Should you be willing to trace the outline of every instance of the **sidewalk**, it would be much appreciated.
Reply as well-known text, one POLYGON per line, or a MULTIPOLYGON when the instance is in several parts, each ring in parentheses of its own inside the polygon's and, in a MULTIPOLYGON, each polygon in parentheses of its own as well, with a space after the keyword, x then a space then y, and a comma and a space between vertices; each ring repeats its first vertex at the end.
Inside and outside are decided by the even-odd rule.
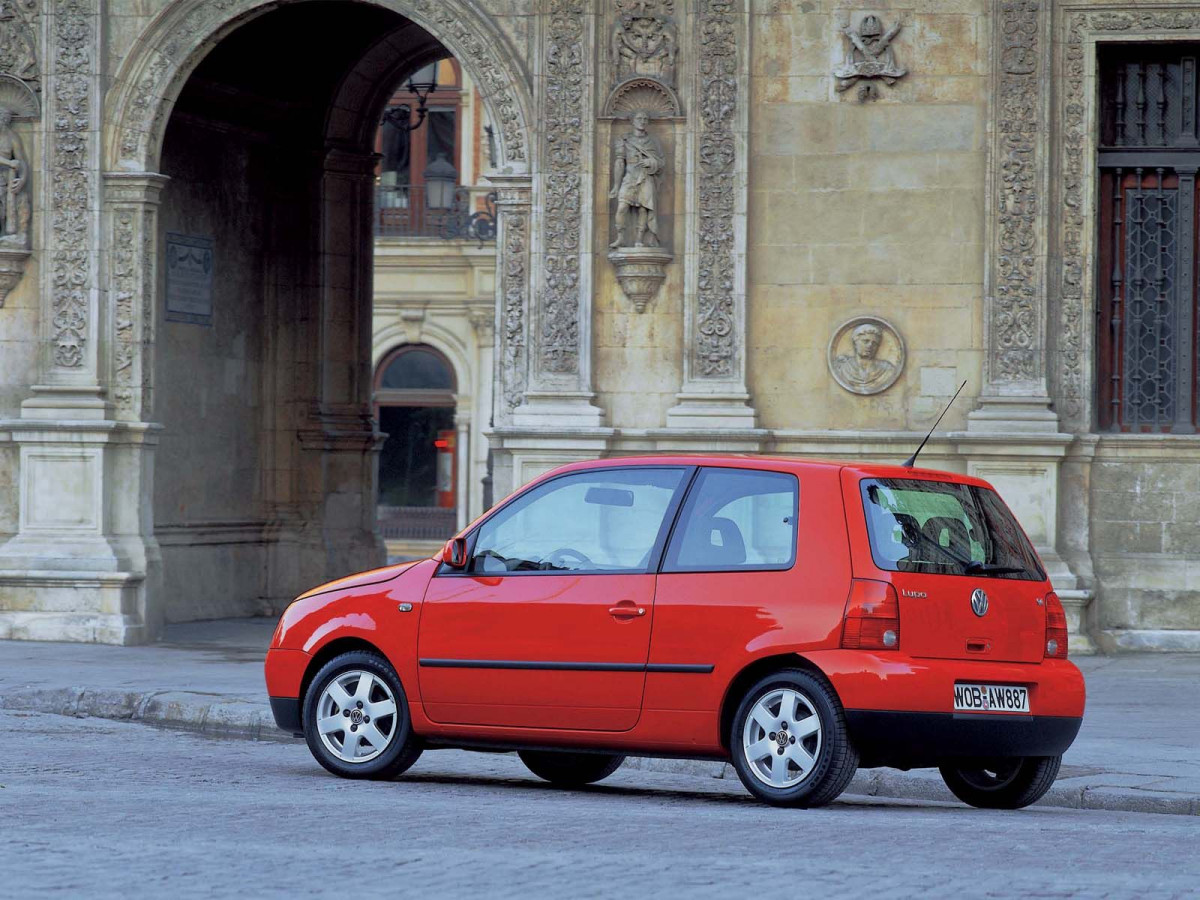
MULTIPOLYGON (((276 621, 272 619, 226 620, 170 626, 164 642, 146 648, 0 641, 0 708, 131 720, 218 736, 293 741, 274 727, 263 683, 262 658, 276 621)), ((1087 677, 1089 700, 1081 733, 1065 757, 1059 780, 1041 803, 1055 806, 1198 815, 1200 806, 1200 656, 1139 654, 1111 657, 1083 657, 1075 660, 1087 677)), ((860 770, 848 792, 882 797, 954 801, 935 771, 860 770)), ((627 766, 712 777, 735 777, 726 765, 702 762, 630 759, 627 766)))

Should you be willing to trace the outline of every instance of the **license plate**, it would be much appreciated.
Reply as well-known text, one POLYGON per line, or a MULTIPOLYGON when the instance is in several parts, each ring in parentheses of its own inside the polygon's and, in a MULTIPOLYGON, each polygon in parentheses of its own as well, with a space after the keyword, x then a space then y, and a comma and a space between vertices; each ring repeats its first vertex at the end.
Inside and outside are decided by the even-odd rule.
POLYGON ((954 711, 985 712, 1029 713, 1028 689, 1024 687, 1001 685, 971 684, 960 684, 956 683, 954 687, 954 711))

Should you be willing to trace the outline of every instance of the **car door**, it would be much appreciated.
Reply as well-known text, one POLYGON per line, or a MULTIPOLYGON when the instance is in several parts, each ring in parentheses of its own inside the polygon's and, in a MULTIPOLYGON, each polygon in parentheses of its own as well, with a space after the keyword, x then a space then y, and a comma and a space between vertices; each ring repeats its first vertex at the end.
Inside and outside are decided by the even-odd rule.
POLYGON ((418 646, 421 697, 426 713, 437 723, 612 731, 632 729, 640 714, 651 628, 656 577, 653 571, 691 469, 679 466, 640 466, 625 468, 597 468, 568 473, 537 484, 490 515, 469 536, 468 568, 459 572, 443 566, 430 582, 423 605, 418 646))

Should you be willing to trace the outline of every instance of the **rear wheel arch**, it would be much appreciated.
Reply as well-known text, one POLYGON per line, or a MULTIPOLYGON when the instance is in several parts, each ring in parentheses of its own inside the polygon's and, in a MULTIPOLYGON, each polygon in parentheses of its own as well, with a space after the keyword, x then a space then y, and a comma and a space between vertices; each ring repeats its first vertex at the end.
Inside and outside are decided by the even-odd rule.
POLYGON ((361 651, 373 653, 387 660, 383 651, 365 639, 354 637, 346 637, 332 640, 321 647, 312 657, 305 671, 301 682, 299 696, 301 704, 301 722, 303 726, 303 702, 312 680, 325 664, 335 657, 351 651, 361 651))
POLYGON ((774 672, 786 669, 803 669, 826 683, 836 697, 837 692, 828 676, 814 663, 799 653, 791 652, 759 658, 745 666, 733 679, 726 690, 721 707, 719 721, 720 742, 726 751, 733 751, 729 744, 729 735, 734 717, 746 691, 759 680, 774 672))

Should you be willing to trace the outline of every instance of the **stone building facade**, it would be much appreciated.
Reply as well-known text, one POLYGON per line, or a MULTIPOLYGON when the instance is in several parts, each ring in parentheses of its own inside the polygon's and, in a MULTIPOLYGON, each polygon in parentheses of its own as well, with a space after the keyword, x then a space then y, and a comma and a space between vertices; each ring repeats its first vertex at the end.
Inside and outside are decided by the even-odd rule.
POLYGON ((0 633, 14 637, 132 642, 152 638, 163 621, 277 610, 302 587, 382 559, 373 510, 379 436, 372 418, 371 240, 373 136, 389 91, 410 70, 451 54, 478 88, 496 137, 496 162, 484 173, 498 196, 489 439, 495 496, 568 459, 663 450, 722 450, 902 461, 963 381, 967 385, 922 456, 923 463, 982 475, 998 486, 1040 549, 1086 645, 1200 649, 1200 441, 1196 427, 1194 82, 1200 3, 1126 0, 943 0, 865 5, 829 0, 40 0, 18 0, 0 18, 0 161, 4 221, 0 263, 0 633))

